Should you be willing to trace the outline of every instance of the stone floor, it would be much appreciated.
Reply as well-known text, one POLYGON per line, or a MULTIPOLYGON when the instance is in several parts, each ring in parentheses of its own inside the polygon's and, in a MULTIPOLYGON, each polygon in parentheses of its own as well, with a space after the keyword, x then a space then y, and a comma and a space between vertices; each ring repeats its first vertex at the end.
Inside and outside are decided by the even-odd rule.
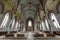
MULTIPOLYGON (((56 38, 48 37, 39 37, 41 38, 36 38, 33 40, 60 40, 60 38, 56 38)), ((0 38, 0 40, 28 40, 25 38, 0 38)))
MULTIPOLYGON (((34 34, 30 32, 30 33, 25 34, 29 36, 27 38, 25 37, 18 37, 20 38, 16 37, 12 37, 8 38, 4 36, 6 35, 0 36, 0 40, 28 40, 29 37, 30 39, 31 40, 60 40, 60 36, 56 35, 55 37, 37 37, 39 38, 31 36, 34 34)), ((20 34, 20 33, 19 32, 19 34, 20 34)))

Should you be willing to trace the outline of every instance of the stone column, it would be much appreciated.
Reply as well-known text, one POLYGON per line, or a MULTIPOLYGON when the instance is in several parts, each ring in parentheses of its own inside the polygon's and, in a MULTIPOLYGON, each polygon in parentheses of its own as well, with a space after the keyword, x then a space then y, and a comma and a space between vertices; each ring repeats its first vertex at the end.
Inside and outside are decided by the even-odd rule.
POLYGON ((23 32, 25 32, 25 24, 23 27, 23 32))
POLYGON ((20 29, 22 32, 22 21, 21 23, 20 29))
POLYGON ((40 31, 40 22, 38 20, 38 31, 40 31))
POLYGON ((34 27, 34 31, 37 31, 37 23, 35 19, 34 27))
POLYGON ((38 30, 36 28, 36 23, 34 26, 34 31, 38 30))
POLYGON ((23 33, 25 29, 24 24, 25 23, 21 23, 21 30, 23 33))

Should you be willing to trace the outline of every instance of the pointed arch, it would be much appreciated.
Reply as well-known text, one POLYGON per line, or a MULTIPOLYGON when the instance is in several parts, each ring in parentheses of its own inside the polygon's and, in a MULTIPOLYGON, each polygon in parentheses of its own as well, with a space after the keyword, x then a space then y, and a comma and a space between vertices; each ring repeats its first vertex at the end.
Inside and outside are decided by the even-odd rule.
POLYGON ((13 28, 15 23, 15 17, 13 16, 12 20, 12 24, 11 28, 13 28))
POLYGON ((49 30, 49 25, 47 19, 45 17, 45 24, 47 28, 48 32, 49 30))
POLYGON ((57 20, 55 15, 53 14, 55 13, 51 13, 51 19, 53 23, 56 28, 60 28, 60 26, 57 20))
POLYGON ((46 30, 45 26, 44 21, 41 22, 42 30, 45 31, 46 30))
POLYGON ((5 16, 1 25, 0 28, 4 28, 6 25, 9 19, 9 14, 8 12, 5 16))

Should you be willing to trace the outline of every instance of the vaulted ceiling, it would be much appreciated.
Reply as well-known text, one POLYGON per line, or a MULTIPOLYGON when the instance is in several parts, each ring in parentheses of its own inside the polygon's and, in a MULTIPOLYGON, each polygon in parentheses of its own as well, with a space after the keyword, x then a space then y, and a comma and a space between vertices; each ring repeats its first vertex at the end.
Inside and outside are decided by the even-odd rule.
POLYGON ((42 17, 42 20, 45 15, 46 13, 47 15, 49 11, 52 10, 56 13, 57 13, 57 9, 60 9, 56 6, 59 4, 60 0, 0 0, 0 13, 2 13, 2 14, 7 11, 10 10, 12 12, 12 16, 13 14, 18 18, 16 19, 20 19, 21 15, 21 13, 26 16, 23 17, 26 17, 27 12, 30 16, 32 14, 36 16, 36 12, 38 12, 38 16, 39 14, 41 19, 42 17), (29 4, 29 5, 28 6, 28 4, 29 4), (32 4, 32 5, 31 6, 31 4, 32 4), (1 12, 1 10, 2 10, 2 11, 1 12), (29 11, 28 12, 28 10, 29 10, 29 11), (25 15, 25 13, 26 13, 26 14, 25 15), (31 14, 30 15, 30 13, 31 13, 31 14))

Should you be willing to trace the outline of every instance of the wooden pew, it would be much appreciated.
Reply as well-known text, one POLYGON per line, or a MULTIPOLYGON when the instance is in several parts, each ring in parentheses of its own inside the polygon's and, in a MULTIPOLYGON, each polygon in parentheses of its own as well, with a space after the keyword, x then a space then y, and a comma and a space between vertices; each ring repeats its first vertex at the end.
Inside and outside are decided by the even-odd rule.
POLYGON ((60 35, 60 31, 55 31, 54 34, 59 35, 60 35))
POLYGON ((35 32, 34 37, 44 37, 44 34, 36 33, 35 32))
POLYGON ((47 36, 48 37, 55 37, 55 34, 54 33, 52 34, 51 35, 50 31, 44 31, 44 32, 47 36))
POLYGON ((53 34, 47 33, 47 37, 55 37, 55 34, 53 34))
POLYGON ((14 34, 10 33, 11 34, 6 34, 5 37, 14 37, 14 34))
POLYGON ((17 31, 11 31, 12 35, 14 33, 17 33, 17 31))
POLYGON ((17 37, 24 37, 24 34, 17 34, 17 37))
POLYGON ((0 36, 7 34, 6 30, 5 32, 0 32, 0 36))

